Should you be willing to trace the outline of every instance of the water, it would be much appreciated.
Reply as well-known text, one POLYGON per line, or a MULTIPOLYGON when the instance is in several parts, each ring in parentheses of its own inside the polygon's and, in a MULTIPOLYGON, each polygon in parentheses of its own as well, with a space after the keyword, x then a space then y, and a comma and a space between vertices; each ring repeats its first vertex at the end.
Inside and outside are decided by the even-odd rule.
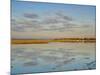
POLYGON ((24 44, 16 45, 12 45, 11 60, 11 73, 13 74, 30 73, 45 72, 62 71, 67 71, 82 70, 95 69, 96 67, 95 48, 95 43, 51 43, 47 44, 24 44))

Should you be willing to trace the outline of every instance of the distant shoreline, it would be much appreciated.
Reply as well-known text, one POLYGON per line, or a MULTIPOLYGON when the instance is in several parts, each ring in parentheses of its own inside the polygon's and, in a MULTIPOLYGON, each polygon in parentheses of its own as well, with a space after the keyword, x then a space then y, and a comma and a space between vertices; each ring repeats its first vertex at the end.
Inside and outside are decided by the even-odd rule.
POLYGON ((54 42, 67 43, 95 43, 96 42, 96 38, 61 38, 59 39, 11 39, 11 44, 44 44, 54 42))

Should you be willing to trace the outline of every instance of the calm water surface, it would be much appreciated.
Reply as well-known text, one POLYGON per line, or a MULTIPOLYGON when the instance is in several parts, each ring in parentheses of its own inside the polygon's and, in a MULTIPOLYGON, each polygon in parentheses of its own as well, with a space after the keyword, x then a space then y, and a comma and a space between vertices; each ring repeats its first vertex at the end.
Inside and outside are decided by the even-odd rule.
POLYGON ((12 45, 11 60, 11 73, 13 74, 30 73, 44 72, 59 71, 65 71, 80 70, 95 69, 96 67, 95 49, 95 43, 52 43, 48 44, 24 44, 16 45, 12 45))

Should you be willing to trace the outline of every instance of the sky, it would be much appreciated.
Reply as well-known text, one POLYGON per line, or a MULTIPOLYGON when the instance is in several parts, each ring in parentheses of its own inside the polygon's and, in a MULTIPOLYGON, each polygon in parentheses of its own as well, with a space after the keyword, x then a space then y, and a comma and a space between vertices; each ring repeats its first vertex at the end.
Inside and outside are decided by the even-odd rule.
POLYGON ((49 3, 35 2, 24 2, 12 0, 11 21, 11 27, 12 39, 45 39, 58 38, 81 37, 95 37, 95 29, 96 23, 95 25, 96 15, 96 8, 95 6, 85 5, 66 4, 49 3))

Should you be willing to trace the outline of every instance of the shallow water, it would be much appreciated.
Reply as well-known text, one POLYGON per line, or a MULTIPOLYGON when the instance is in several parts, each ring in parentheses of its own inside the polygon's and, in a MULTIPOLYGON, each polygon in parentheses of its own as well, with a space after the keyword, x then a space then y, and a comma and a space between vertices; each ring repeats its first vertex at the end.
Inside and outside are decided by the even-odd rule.
POLYGON ((67 71, 78 70, 82 70, 95 69, 96 67, 95 49, 95 43, 51 43, 47 44, 28 44, 12 45, 11 60, 11 72, 12 74, 29 73, 45 72, 62 71, 67 71))

